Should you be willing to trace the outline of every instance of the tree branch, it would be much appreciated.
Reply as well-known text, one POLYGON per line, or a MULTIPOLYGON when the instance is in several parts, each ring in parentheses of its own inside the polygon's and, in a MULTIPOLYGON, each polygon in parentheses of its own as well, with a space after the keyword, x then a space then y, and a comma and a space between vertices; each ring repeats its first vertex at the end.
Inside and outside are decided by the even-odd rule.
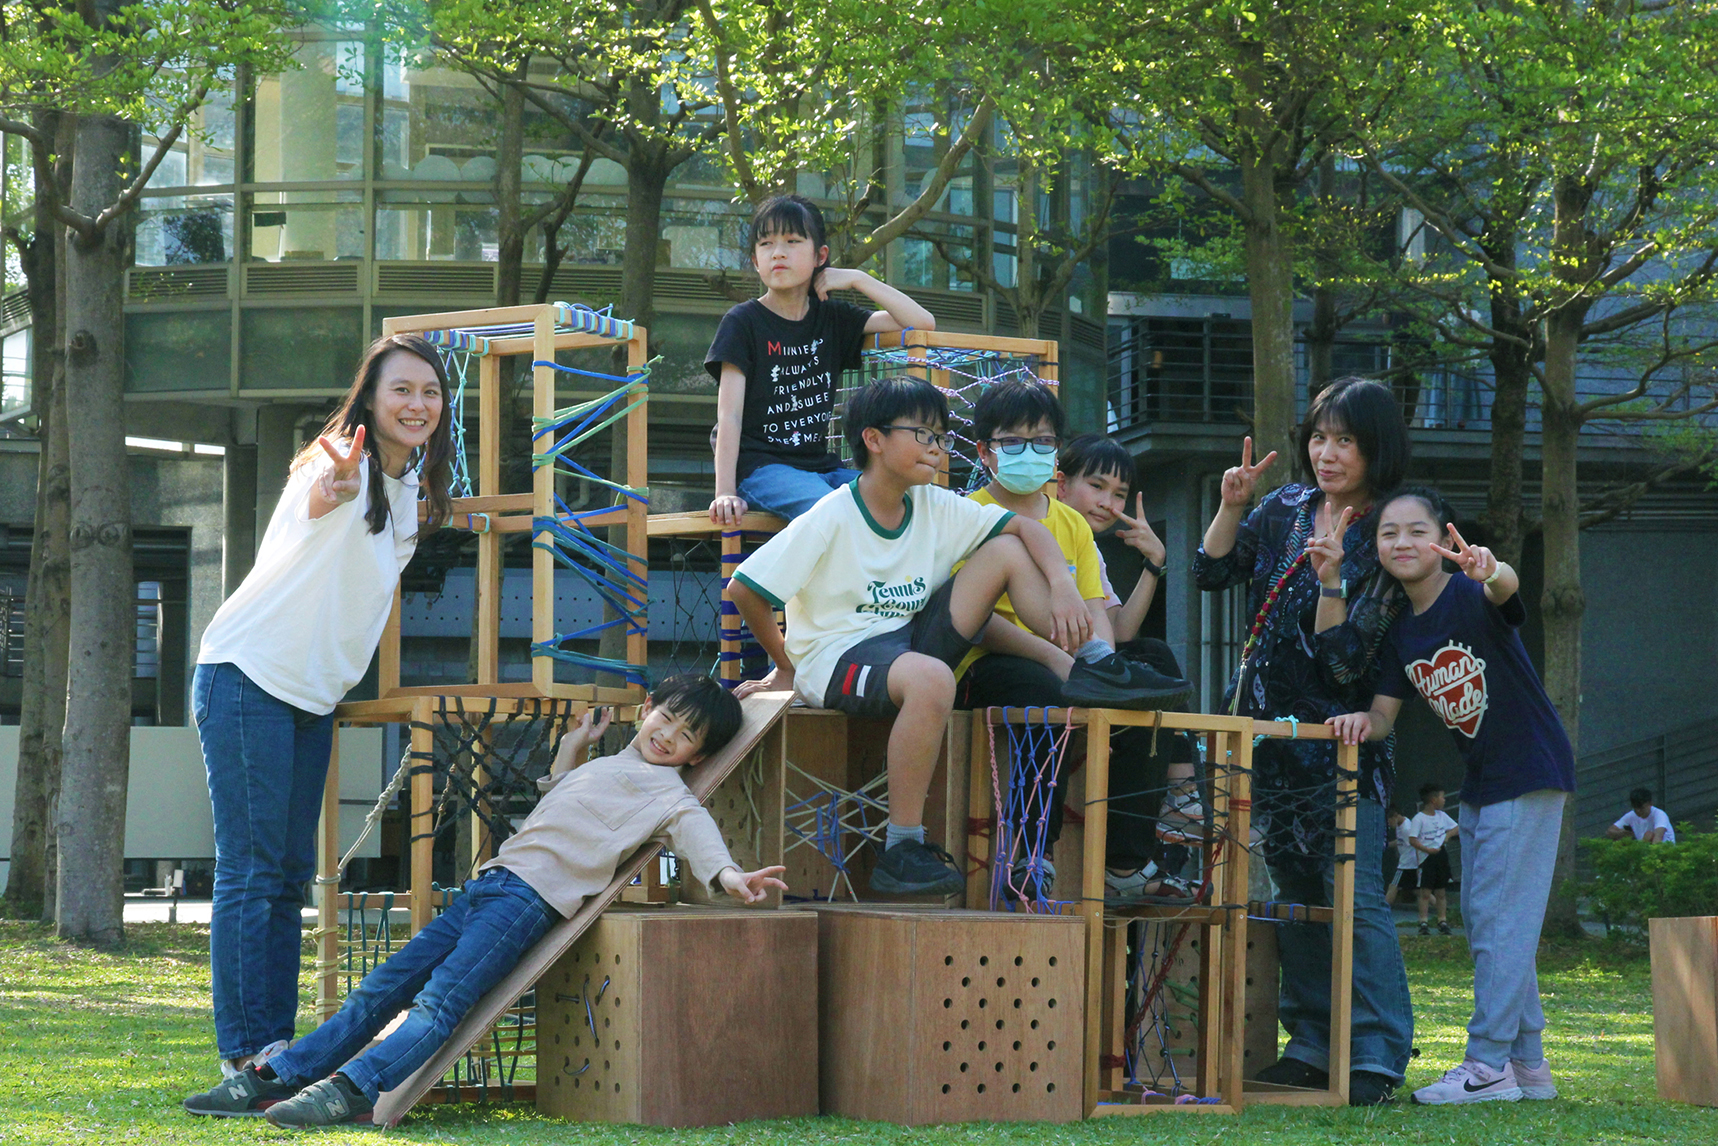
POLYGON ((927 214, 939 199, 962 160, 989 128, 995 108, 993 97, 987 94, 980 101, 960 136, 951 144, 920 193, 910 204, 877 228, 848 251, 848 261, 854 265, 861 265, 877 251, 905 233, 927 214))

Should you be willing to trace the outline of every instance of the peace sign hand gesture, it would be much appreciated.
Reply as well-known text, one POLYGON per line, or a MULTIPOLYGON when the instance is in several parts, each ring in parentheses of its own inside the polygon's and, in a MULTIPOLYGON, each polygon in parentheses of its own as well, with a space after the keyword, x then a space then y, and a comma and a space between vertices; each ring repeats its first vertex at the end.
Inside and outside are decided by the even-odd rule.
POLYGON ((1501 564, 1488 548, 1481 546, 1469 546, 1452 523, 1448 529, 1456 547, 1454 551, 1435 544, 1431 546, 1432 550, 1443 557, 1455 562, 1470 579, 1483 583, 1494 577, 1500 570, 1501 564))
POLYGON ((1307 543, 1309 559, 1322 585, 1328 588, 1337 588, 1342 581, 1341 566, 1345 551, 1343 540, 1353 512, 1353 507, 1345 507, 1331 532, 1325 535, 1309 537, 1307 543))
POLYGON ((1225 507, 1245 508, 1251 505, 1256 489, 1259 475, 1273 463, 1278 453, 1273 450, 1255 465, 1252 461, 1253 444, 1251 437, 1247 435, 1244 439, 1241 465, 1225 470, 1221 486, 1221 499, 1225 507))
POLYGON ((1124 527, 1116 531, 1116 536, 1127 545, 1133 548, 1154 565, 1161 567, 1166 559, 1166 547, 1146 520, 1143 504, 1143 494, 1136 495, 1135 517, 1118 511, 1116 517, 1124 527))
POLYGON ((349 448, 344 452, 325 435, 319 436, 318 443, 333 462, 332 467, 323 473, 319 482, 320 492, 330 508, 352 500, 357 496, 360 486, 359 471, 364 459, 365 426, 359 425, 355 431, 349 448))

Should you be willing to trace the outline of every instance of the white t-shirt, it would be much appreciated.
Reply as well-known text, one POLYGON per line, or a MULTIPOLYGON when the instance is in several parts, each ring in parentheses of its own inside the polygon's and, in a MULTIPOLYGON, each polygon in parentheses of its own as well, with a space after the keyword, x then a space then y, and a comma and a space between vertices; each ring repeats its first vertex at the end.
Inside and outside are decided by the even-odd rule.
POLYGON ((1398 853, 1398 870, 1418 869, 1421 855, 1409 842, 1410 832, 1410 820, 1404 819, 1394 829, 1394 843, 1398 853))
POLYGON ((1665 832, 1663 843, 1675 843, 1676 839, 1674 829, 1668 816, 1661 808, 1654 806, 1648 816, 1644 818, 1640 816, 1632 809, 1615 822, 1614 827, 1628 829, 1638 841, 1650 832, 1662 827, 1665 832))
POLYGON ((811 706, 821 706, 836 663, 844 652, 864 639, 904 626, 950 576, 953 566, 1004 527, 1012 513, 995 504, 985 505, 933 485, 913 486, 904 498, 905 516, 899 528, 887 530, 878 525, 865 507, 855 482, 823 499, 745 560, 735 572, 736 579, 787 613, 786 650, 795 668, 795 690, 811 706))
POLYGON ((372 535, 364 516, 368 506, 369 466, 361 466, 359 495, 313 521, 307 514, 311 486, 332 462, 317 458, 291 475, 268 527, 251 572, 217 612, 204 632, 198 664, 233 663, 267 693, 296 708, 319 715, 329 713, 363 676, 379 644, 400 574, 416 549, 418 478, 410 469, 401 480, 383 476, 391 512, 390 526, 372 535))
MULTIPOLYGON (((1431 813, 1419 812, 1408 822, 1408 834, 1428 849, 1435 851, 1441 846, 1448 835, 1457 830, 1457 823, 1443 811, 1439 810, 1431 813)), ((1416 867, 1427 858, 1426 854, 1410 847, 1418 858, 1416 867)))

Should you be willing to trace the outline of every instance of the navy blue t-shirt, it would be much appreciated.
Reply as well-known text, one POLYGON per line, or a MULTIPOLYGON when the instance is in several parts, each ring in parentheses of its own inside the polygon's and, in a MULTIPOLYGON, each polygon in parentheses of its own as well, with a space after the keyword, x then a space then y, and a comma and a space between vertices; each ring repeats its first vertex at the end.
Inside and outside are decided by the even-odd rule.
POLYGON ((747 376, 735 480, 742 479, 763 464, 783 464, 822 474, 838 468, 840 459, 827 451, 826 442, 841 372, 861 366, 864 329, 873 312, 838 299, 821 300, 811 292, 806 316, 797 322, 784 319, 755 298, 732 308, 721 322, 706 358, 706 369, 719 383, 723 362, 735 365, 747 376))
POLYGON ((1463 803, 1482 806, 1509 800, 1542 789, 1574 791, 1574 765, 1571 745, 1516 630, 1527 618, 1518 593, 1497 607, 1486 598, 1482 583, 1454 574, 1433 604, 1423 613, 1404 612, 1395 622, 1381 650, 1377 693, 1401 699, 1417 691, 1450 730, 1467 768, 1460 796, 1463 803))

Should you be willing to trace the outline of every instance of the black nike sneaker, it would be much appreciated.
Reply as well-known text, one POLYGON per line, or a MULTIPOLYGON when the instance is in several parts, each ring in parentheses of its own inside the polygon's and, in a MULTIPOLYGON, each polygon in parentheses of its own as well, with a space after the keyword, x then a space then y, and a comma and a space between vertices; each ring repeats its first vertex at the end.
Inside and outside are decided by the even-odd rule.
POLYGON ((1076 659, 1067 681, 1062 686, 1062 697, 1070 707, 1152 710, 1171 709, 1187 700, 1194 688, 1187 680, 1167 676, 1142 663, 1126 659, 1113 652, 1093 664, 1076 659))

